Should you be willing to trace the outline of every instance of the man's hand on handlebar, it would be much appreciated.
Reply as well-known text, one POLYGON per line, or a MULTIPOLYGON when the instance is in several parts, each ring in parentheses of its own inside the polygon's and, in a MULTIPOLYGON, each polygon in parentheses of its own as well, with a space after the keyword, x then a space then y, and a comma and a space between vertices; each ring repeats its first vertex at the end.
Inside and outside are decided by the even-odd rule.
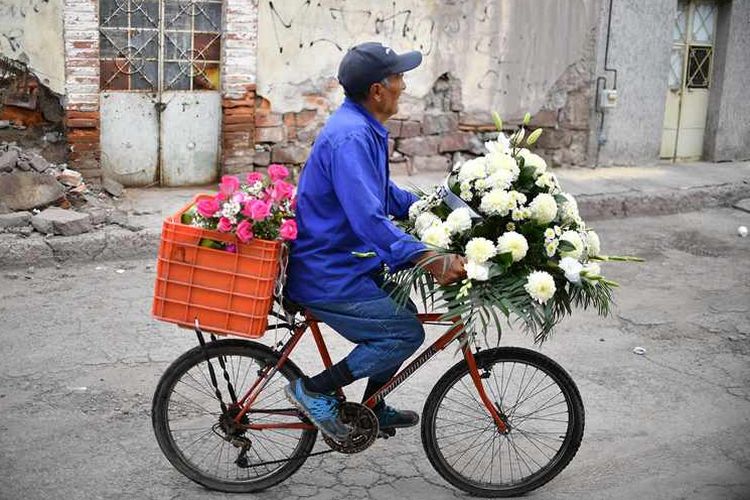
POLYGON ((447 285, 465 278, 466 274, 464 267, 467 258, 455 254, 441 255, 434 251, 428 251, 421 254, 415 262, 428 271, 440 285, 447 285))

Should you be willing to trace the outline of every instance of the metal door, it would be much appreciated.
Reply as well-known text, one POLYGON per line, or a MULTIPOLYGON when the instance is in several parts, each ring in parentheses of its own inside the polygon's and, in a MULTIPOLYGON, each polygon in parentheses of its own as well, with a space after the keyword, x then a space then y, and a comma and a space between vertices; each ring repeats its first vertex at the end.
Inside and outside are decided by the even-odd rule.
POLYGON ((667 159, 678 160, 692 160, 701 159, 708 106, 708 96, 712 72, 713 52, 717 14, 717 6, 715 1, 701 0, 680 0, 673 28, 673 43, 666 105, 660 156, 667 159))
POLYGON ((208 183, 216 178, 218 171, 221 118, 220 72, 222 0, 100 0, 100 69, 101 163, 104 174, 130 186, 155 184, 173 186, 208 183))

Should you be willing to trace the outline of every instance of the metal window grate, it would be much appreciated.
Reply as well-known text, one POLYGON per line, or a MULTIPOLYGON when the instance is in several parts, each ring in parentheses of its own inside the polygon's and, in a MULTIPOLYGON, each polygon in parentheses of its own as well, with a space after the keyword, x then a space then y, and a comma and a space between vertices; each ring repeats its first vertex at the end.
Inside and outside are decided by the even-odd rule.
POLYGON ((714 3, 699 3, 695 5, 692 21, 692 32, 691 37, 693 42, 709 44, 713 42, 714 35, 715 17, 717 8, 714 3))
POLYGON ((710 75, 712 47, 691 46, 689 52, 688 61, 687 88, 708 88, 710 83, 710 75))
POLYGON ((100 86, 102 90, 130 90, 147 91, 170 90, 217 90, 220 84, 220 71, 222 0, 100 0, 100 86))

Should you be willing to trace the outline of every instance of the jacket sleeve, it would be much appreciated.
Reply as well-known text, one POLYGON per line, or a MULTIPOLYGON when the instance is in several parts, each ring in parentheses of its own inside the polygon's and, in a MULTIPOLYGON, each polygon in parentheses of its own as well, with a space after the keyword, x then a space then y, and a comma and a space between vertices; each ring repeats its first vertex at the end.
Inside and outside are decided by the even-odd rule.
POLYGON ((388 188, 389 204, 389 215, 391 215, 398 220, 407 219, 409 207, 418 200, 418 197, 414 194, 398 187, 393 181, 389 180, 388 188))
POLYGON ((366 138, 355 133, 333 148, 330 175, 334 190, 344 212, 353 230, 361 240, 372 246, 374 251, 390 269, 397 269, 409 264, 418 254, 426 250, 426 246, 412 236, 402 232, 387 216, 384 204, 386 193, 383 185, 385 174, 378 171, 374 156, 366 138))

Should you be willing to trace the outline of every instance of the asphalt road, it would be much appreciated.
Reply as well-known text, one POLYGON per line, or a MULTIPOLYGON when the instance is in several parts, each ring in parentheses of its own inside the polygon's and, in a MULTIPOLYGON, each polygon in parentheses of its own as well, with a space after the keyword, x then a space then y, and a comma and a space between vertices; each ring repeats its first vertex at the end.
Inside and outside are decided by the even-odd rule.
MULTIPOLYGON (((566 368, 579 386, 586 408, 586 431, 580 451, 569 467, 550 483, 526 497, 536 499, 750 499, 750 239, 736 236, 738 224, 750 225, 750 214, 736 210, 721 209, 677 215, 596 222, 605 253, 637 254, 648 260, 642 264, 609 264, 604 273, 622 283, 614 316, 600 319, 590 311, 566 320, 542 350, 566 368), (646 349, 645 356, 632 353, 637 345, 646 349)), ((186 479, 170 466, 157 447, 150 424, 150 400, 157 381, 170 362, 196 343, 191 333, 149 318, 154 272, 153 262, 137 260, 0 272, 0 499, 198 499, 241 498, 208 491, 186 479)), ((332 454, 311 458, 295 476, 262 494, 241 496, 271 500, 296 498, 441 499, 467 496, 446 483, 431 467, 422 450, 418 429, 410 429, 355 456, 332 454)), ((430 362, 388 399, 392 405, 419 410, 436 379, 458 359, 451 347, 430 362)), ((319 370, 311 340, 305 340, 293 358, 309 373, 319 370)), ((351 346, 334 334, 328 336, 335 358, 344 355, 351 346)), ((528 339, 510 331, 501 339, 504 345, 531 345, 528 339)), ((363 386, 357 383, 350 393, 357 398, 363 386)))

